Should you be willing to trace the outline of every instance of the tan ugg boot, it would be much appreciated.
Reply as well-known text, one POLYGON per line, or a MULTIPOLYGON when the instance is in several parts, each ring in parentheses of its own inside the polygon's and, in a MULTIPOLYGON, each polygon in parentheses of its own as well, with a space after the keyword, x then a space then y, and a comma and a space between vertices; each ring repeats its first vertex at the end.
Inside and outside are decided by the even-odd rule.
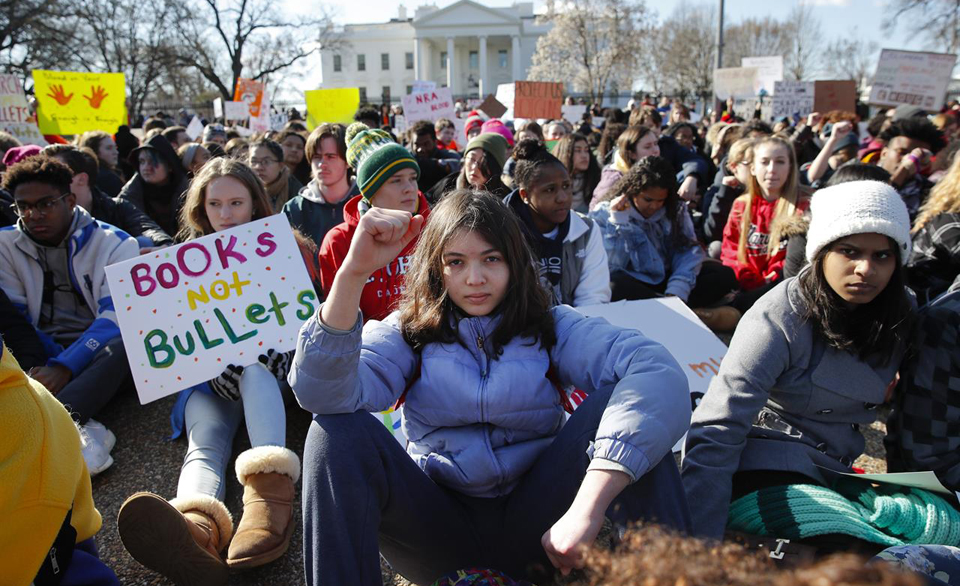
POLYGON ((178 586, 226 585, 229 570, 219 554, 232 537, 233 527, 232 518, 223 503, 204 494, 167 501, 152 493, 142 492, 129 497, 120 508, 118 519, 118 531, 125 549, 142 565, 170 579, 178 586))
POLYGON ((296 454, 288 449, 276 446, 262 446, 245 451, 236 460, 236 470, 238 479, 244 488, 242 517, 228 551, 227 563, 230 568, 254 567, 268 563, 282 556, 288 548, 295 525, 293 514, 293 504, 295 496, 295 484, 300 475, 300 461, 296 454))
POLYGON ((692 310, 704 324, 710 329, 715 332, 727 332, 735 329, 742 315, 740 311, 730 306, 722 306, 714 308, 697 308, 692 310))

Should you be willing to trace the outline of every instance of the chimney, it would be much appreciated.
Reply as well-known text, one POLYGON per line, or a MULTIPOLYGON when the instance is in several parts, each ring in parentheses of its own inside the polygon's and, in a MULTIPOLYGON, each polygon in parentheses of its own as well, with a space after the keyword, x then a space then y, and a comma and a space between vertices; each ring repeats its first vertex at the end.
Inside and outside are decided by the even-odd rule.
POLYGON ((407 11, 405 6, 401 4, 398 8, 398 19, 402 21, 408 20, 407 19, 407 11))

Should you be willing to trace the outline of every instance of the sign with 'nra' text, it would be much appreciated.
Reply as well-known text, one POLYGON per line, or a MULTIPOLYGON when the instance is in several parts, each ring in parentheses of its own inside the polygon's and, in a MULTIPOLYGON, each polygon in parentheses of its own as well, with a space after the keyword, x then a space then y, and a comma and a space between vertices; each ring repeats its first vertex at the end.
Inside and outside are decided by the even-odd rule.
POLYGON ((440 118, 452 119, 456 117, 452 95, 449 88, 440 88, 419 93, 412 93, 401 98, 405 119, 408 124, 421 120, 435 121, 440 118))
POLYGON ((106 272, 126 352, 142 405, 219 376, 228 364, 251 365, 270 348, 282 352, 294 349, 301 324, 311 317, 319 303, 286 216, 278 214, 106 267, 106 272))

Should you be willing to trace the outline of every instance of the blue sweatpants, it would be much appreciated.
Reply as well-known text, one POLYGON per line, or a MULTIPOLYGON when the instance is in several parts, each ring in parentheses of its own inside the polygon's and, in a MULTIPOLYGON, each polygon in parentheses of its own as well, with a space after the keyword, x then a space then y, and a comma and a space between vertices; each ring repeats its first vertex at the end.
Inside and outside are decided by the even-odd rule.
MULTIPOLYGON (((394 569, 417 584, 430 584, 445 574, 465 567, 489 567, 542 585, 550 582, 554 571, 540 543, 541 536, 565 513, 574 499, 590 462, 587 452, 613 388, 591 394, 510 494, 496 498, 473 498, 434 483, 406 453, 377 418, 367 413, 316 416, 308 432, 303 460, 304 561, 307 584, 321 586, 332 584, 381 585, 380 552, 394 569)), ((606 513, 618 526, 641 520, 656 522, 686 533, 692 525, 675 461, 669 455, 621 493, 606 513)))

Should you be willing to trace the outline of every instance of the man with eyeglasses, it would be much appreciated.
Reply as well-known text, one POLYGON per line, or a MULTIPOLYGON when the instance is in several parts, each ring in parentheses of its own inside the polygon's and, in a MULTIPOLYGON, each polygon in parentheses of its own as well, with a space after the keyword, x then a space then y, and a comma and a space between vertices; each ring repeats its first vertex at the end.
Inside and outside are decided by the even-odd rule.
POLYGON ((111 432, 91 418, 103 408, 127 379, 128 366, 104 269, 108 265, 138 256, 138 245, 134 238, 110 225, 96 221, 76 203, 76 197, 70 190, 72 173, 66 164, 41 154, 19 163, 6 170, 2 186, 14 197, 14 207, 19 217, 17 224, 0 229, 0 287, 37 330, 47 354, 47 364, 31 368, 28 374, 47 388, 80 420, 84 459, 91 474, 96 474, 113 464, 109 452, 116 440, 111 432))

